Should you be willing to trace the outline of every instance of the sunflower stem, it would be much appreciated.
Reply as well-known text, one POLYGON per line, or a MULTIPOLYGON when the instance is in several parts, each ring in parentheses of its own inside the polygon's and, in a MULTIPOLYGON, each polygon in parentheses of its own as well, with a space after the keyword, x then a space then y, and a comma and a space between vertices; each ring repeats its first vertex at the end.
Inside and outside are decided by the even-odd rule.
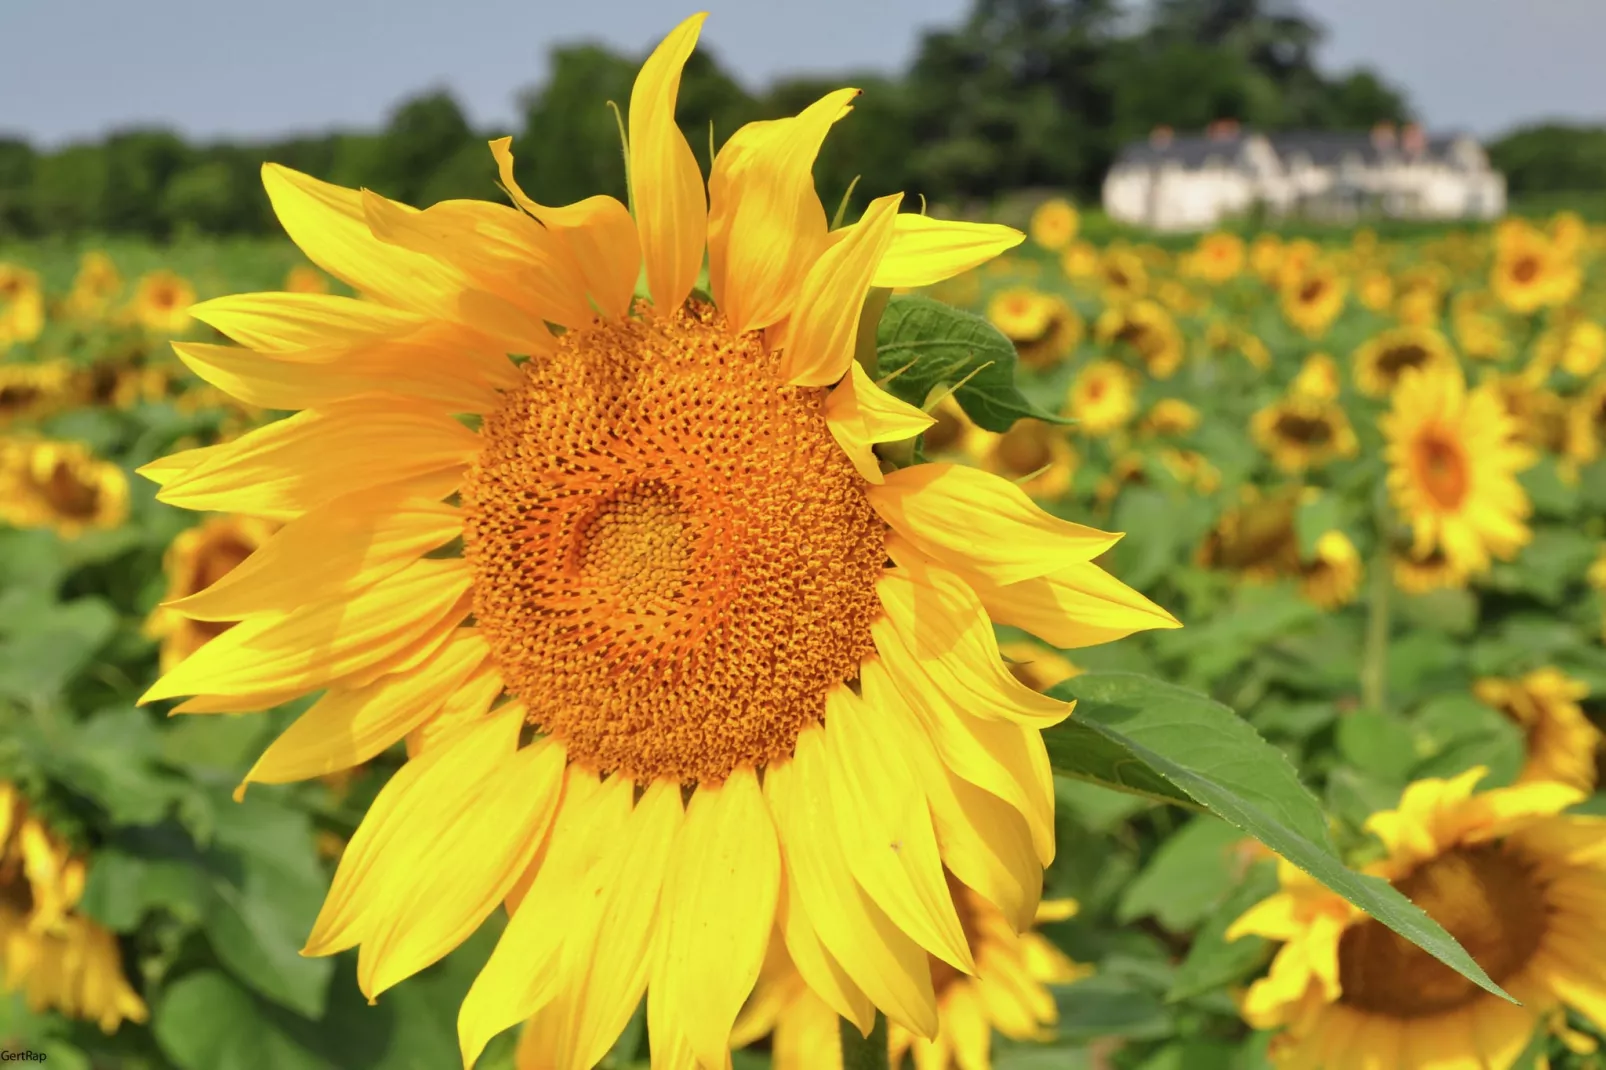
POLYGON ((846 1019, 840 1019, 840 1031, 843 1060, 843 1070, 889 1070, 889 1054, 885 1017, 877 1011, 872 1030, 868 1037, 862 1036, 857 1026, 846 1019))
POLYGON ((1360 682, 1363 708, 1381 713, 1385 711, 1387 698, 1388 648, 1391 627, 1390 606, 1392 587, 1388 509, 1385 501, 1379 501, 1377 509, 1377 546, 1372 558, 1368 604, 1368 614, 1360 682))

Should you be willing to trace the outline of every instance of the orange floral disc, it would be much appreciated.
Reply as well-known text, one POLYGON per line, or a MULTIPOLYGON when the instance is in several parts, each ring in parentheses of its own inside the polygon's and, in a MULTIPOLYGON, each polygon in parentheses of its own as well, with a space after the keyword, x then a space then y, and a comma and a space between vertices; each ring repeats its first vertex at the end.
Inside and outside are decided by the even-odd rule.
POLYGON ((510 690, 527 704, 532 724, 562 740, 574 760, 639 780, 719 781, 739 766, 758 766, 790 756, 799 731, 822 720, 827 690, 857 676, 860 663, 874 652, 869 627, 880 611, 874 585, 886 562, 885 526, 864 497, 863 482, 829 434, 823 411, 826 389, 786 386, 777 353, 766 352, 759 334, 732 336, 713 307, 694 303, 669 317, 642 306, 637 317, 564 335, 555 354, 528 362, 523 382, 484 423, 485 446, 462 487, 466 556, 474 572, 474 612, 510 690))

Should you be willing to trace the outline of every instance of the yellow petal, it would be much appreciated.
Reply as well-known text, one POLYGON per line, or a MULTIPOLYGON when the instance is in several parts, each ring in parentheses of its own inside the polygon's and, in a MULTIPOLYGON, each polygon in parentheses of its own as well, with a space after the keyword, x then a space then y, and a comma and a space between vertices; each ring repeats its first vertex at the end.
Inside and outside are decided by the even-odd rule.
POLYGON ((408 757, 411 758, 434 746, 460 725, 483 717, 504 690, 505 684, 500 671, 494 662, 488 660, 478 668, 456 689, 445 698, 434 715, 412 730, 406 738, 408 757))
POLYGON ((420 212, 366 190, 362 194, 363 212, 373 234, 382 241, 432 257, 456 268, 473 287, 493 295, 529 316, 535 338, 545 333, 534 325, 546 320, 574 329, 593 320, 577 263, 566 246, 535 221, 515 209, 485 201, 445 201, 420 212))
POLYGON ((631 93, 628 125, 631 199, 652 299, 663 314, 679 309, 696 283, 702 264, 707 233, 707 205, 701 172, 691 148, 675 121, 675 107, 684 65, 694 49, 706 14, 701 12, 685 20, 657 46, 639 71, 631 93))
POLYGON ((490 651, 476 629, 461 628, 428 662, 413 673, 385 675, 365 688, 332 689, 302 714, 262 754, 241 783, 285 783, 323 775, 356 766, 388 748, 437 711, 443 703, 487 657, 490 651))
POLYGON ((827 245, 827 218, 814 187, 813 165, 830 126, 847 114, 860 90, 849 88, 829 93, 794 118, 749 125, 728 141, 715 159, 709 182, 710 209, 708 227, 709 273, 712 294, 736 334, 767 327, 790 313, 806 273, 827 245))
POLYGON ((176 452, 150 462, 135 470, 138 474, 159 486, 165 486, 190 471, 215 458, 225 455, 230 443, 219 443, 211 446, 194 448, 176 452))
POLYGON ((952 277, 992 259, 1024 241, 1024 234, 1010 227, 994 224, 933 219, 921 214, 905 213, 897 216, 893 238, 876 269, 872 285, 885 288, 910 288, 928 286, 952 277))
POLYGON ((875 1012, 874 1005, 820 941, 815 927, 808 917, 797 890, 795 878, 788 870, 784 875, 781 895, 777 905, 777 915, 787 955, 807 986, 837 1014, 851 1021, 867 1036, 873 1025, 875 1012))
POLYGON ((1004 665, 991 622, 974 592, 952 572, 933 566, 904 566, 900 560, 900 567, 883 574, 876 587, 891 626, 896 629, 932 684, 973 715, 1043 728, 1055 725, 1071 714, 1073 704, 1047 697, 1022 684, 1004 665))
POLYGON ((946 766, 962 778, 1011 804, 1027 822, 1037 854, 1044 867, 1052 861, 1054 850, 1054 801, 1052 779, 1040 733, 1036 729, 973 715, 927 676, 918 657, 909 649, 898 631, 884 618, 872 625, 872 634, 882 662, 899 692, 917 716, 946 766))
POLYGON ((776 834, 754 771, 738 768, 721 786, 700 785, 689 803, 664 886, 662 930, 652 974, 649 1014, 674 1021, 703 1065, 719 1066, 729 1053, 731 1026, 758 977, 774 921, 781 871, 776 834))
POLYGON ((822 943, 860 989, 892 1020, 920 1036, 932 1037, 938 1030, 937 1010, 927 954, 858 888, 840 848, 828 831, 836 827, 825 766, 823 730, 809 728, 799 736, 792 762, 771 764, 766 770, 764 793, 779 832, 786 872, 795 880, 798 896, 822 943))
POLYGON ((605 852, 617 842, 631 815, 632 783, 617 776, 602 784, 576 764, 565 770, 562 798, 549 836, 532 866, 535 877, 511 909, 511 918, 488 961, 477 976, 460 1009, 457 1028, 465 1066, 471 1067, 491 1037, 537 1012, 567 986, 571 979, 560 966, 565 940, 572 935, 571 919, 578 908, 572 904, 582 883, 605 852))
POLYGON ((475 457, 481 444, 479 435, 435 410, 401 398, 377 395, 335 402, 317 410, 308 410, 249 432, 164 485, 158 495, 160 501, 192 510, 230 512, 287 520, 352 492, 433 473, 458 473, 475 457))
POLYGON ((641 267, 641 251, 635 223, 626 207, 613 197, 597 195, 564 207, 542 206, 528 197, 514 179, 510 137, 489 142, 502 184, 517 205, 543 224, 556 238, 565 243, 583 275, 588 294, 598 310, 611 319, 618 319, 627 314, 641 267))
POLYGON ((851 234, 833 244, 817 258, 804 279, 789 323, 782 373, 794 385, 819 386, 832 385, 848 372, 863 304, 877 265, 891 239, 901 193, 873 200, 851 234))
POLYGON ((189 314, 243 345, 264 352, 286 352, 321 347, 354 345, 403 336, 423 326, 428 321, 421 315, 367 301, 324 294, 266 293, 228 295, 190 306, 189 314))
POLYGON ((975 973, 975 963, 948 887, 923 790, 908 762, 892 747, 898 737, 883 728, 883 714, 843 686, 827 694, 825 724, 826 772, 843 852, 857 882, 896 925, 932 954, 966 973, 975 973))
POLYGON ((1022 489, 1010 480, 976 469, 949 463, 928 463, 888 473, 884 485, 867 489, 867 498, 885 521, 899 534, 946 567, 961 566, 984 574, 999 584, 1011 584, 1049 574, 1073 562, 1090 560, 1108 550, 1122 537, 1056 518, 1038 507, 1022 489))
POLYGON ((343 677, 392 659, 447 617, 466 613, 470 576, 464 561, 422 559, 352 598, 311 603, 286 616, 258 618, 238 624, 214 638, 156 682, 140 699, 140 704, 184 694, 238 694, 297 686, 305 692, 323 687, 343 677))
POLYGON ((861 475, 872 484, 884 482, 880 466, 872 448, 876 443, 906 440, 919 434, 935 423, 934 419, 921 410, 898 399, 875 384, 857 362, 851 362, 848 374, 831 391, 826 400, 825 413, 830 433, 861 475))
POLYGON ((289 613, 306 604, 346 592, 354 592, 395 574, 429 551, 462 534, 462 515, 456 507, 419 495, 410 481, 356 492, 320 506, 287 523, 234 569, 204 590, 164 605, 196 620, 237 621, 260 615, 289 613))
POLYGON ((197 695, 173 707, 171 714, 236 713, 263 711, 300 697, 305 693, 304 689, 277 689, 227 696, 197 695))
POLYGON ((866 702, 880 713, 884 730, 896 737, 891 751, 907 756, 928 803, 943 864, 963 883, 999 908, 1016 932, 1030 927, 1042 888, 1043 870, 1035 851, 1030 830, 1019 811, 999 797, 955 775, 942 763, 934 744, 878 659, 864 663, 860 673, 866 702))

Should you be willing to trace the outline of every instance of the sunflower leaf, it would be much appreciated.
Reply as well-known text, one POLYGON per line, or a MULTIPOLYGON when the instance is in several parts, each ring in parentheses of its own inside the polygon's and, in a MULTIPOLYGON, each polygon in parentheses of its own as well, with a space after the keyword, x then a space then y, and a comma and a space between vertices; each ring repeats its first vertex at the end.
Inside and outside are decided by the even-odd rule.
MULTIPOLYGON (((1136 674, 1088 674, 1063 681, 1050 694, 1079 701, 1073 718, 1045 732, 1045 743, 1069 725, 1081 726, 1123 749, 1151 772, 1234 826, 1251 835, 1386 926, 1491 993, 1510 999, 1439 924, 1381 878, 1359 874, 1347 868, 1336 854, 1322 810, 1286 758, 1233 711, 1203 695, 1136 674)), ((1123 769, 1127 781, 1149 776, 1123 769)))
POLYGON ((1019 389, 1015 380, 1017 358, 1013 343, 983 318, 920 295, 892 296, 880 318, 876 336, 877 377, 898 373, 886 386, 895 396, 920 407, 933 387, 964 382, 954 392, 954 398, 970 419, 985 430, 1005 432, 1020 418, 1033 418, 1055 423, 1071 422, 1034 405, 1019 389))

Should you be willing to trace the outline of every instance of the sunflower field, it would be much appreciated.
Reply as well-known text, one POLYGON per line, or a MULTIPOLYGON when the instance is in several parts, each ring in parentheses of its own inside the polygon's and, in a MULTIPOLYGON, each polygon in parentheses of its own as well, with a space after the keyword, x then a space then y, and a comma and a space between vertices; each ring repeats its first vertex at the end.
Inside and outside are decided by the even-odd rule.
POLYGON ((630 211, 610 197, 547 209, 518 189, 506 140, 491 145, 513 208, 450 200, 424 213, 271 166, 263 177, 290 241, 0 247, 0 1013, 3 1057, 71 1068, 247 1070, 996 1068, 1000 1070, 1529 1070, 1606 1067, 1606 796, 1596 795, 1606 679, 1606 231, 1571 214, 1391 237, 1370 231, 1088 237, 1072 203, 1051 197, 1018 221, 945 223, 888 197, 825 214, 807 181, 811 154, 851 97, 833 95, 767 134, 735 134, 703 179, 665 109, 697 30, 688 22, 646 62, 629 117, 630 211), (706 244, 684 240, 690 203, 706 206, 706 244))

